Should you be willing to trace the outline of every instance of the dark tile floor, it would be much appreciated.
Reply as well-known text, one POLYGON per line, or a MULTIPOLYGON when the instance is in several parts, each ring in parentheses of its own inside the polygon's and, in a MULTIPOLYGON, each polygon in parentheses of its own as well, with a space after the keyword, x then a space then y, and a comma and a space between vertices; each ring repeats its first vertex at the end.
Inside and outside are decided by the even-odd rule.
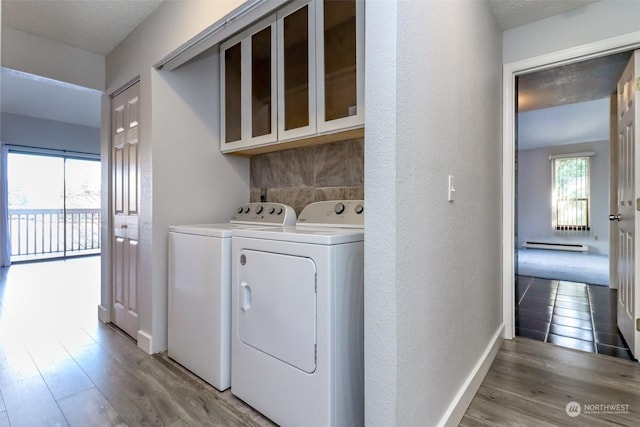
POLYGON ((517 301, 516 310, 516 335, 575 349, 627 359, 633 359, 629 349, 619 332, 616 324, 617 306, 617 290, 602 286, 521 276, 516 276, 517 301))

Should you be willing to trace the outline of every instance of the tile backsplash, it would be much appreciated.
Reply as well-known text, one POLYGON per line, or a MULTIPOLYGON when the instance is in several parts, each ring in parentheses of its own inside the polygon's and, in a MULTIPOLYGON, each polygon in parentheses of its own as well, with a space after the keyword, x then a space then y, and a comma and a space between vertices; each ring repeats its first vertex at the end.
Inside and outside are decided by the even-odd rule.
POLYGON ((364 199, 364 142, 362 138, 352 140, 296 149, 262 154, 253 156, 250 161, 250 202, 259 202, 261 197, 261 189, 266 189, 266 201, 284 203, 293 207, 298 215, 307 204, 317 201, 340 199, 364 199))

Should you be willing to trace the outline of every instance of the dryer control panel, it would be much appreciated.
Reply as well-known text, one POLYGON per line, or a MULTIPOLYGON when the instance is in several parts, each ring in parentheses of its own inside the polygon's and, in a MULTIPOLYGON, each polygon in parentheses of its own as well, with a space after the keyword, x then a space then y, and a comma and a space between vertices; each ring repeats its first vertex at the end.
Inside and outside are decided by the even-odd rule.
POLYGON ((243 224, 255 224, 269 226, 291 226, 296 225, 296 216, 293 208, 285 204, 277 203, 266 202, 262 203, 247 203, 237 208, 231 218, 230 223, 243 224))
POLYGON ((364 228, 364 200, 334 200, 332 201, 326 201, 311 203, 303 209, 299 216, 297 224, 300 225, 326 226, 335 227, 364 228))

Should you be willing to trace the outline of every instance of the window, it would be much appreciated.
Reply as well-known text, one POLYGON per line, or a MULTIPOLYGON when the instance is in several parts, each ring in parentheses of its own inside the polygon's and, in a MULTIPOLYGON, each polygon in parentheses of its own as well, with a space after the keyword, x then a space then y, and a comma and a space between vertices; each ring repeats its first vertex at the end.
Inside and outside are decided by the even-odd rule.
POLYGON ((566 156, 550 156, 552 167, 552 227, 556 230, 585 231, 590 229, 589 219, 590 201, 590 156, 594 153, 580 153, 566 156))
POLYGON ((9 230, 12 262, 93 254, 100 254, 101 209, 100 204, 101 192, 100 163, 90 155, 76 154, 75 158, 64 152, 49 150, 25 149, 9 150, 7 164, 9 230))

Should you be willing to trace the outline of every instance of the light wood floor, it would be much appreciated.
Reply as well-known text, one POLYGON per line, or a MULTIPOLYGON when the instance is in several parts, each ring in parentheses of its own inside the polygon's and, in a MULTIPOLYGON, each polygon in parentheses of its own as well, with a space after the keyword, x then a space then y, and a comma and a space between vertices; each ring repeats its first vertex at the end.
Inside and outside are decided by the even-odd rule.
POLYGON ((79 426, 272 426, 270 422, 228 392, 220 393, 161 354, 150 356, 138 348, 133 340, 117 329, 103 324, 97 320, 100 262, 98 257, 15 265, 0 270, 0 427, 79 426))
POLYGON ((585 352, 519 337, 512 341, 505 341, 486 377, 461 422, 462 426, 640 426, 640 363, 603 355, 585 352), (580 413, 572 418, 567 413, 567 405, 574 402, 580 405, 580 413), (606 408, 601 405, 619 405, 606 408))
MULTIPOLYGON (((99 302, 99 257, 60 262, 15 265, 8 269, 0 269, 0 427, 81 426, 273 426, 270 422, 228 392, 220 393, 161 354, 150 356, 138 349, 133 341, 118 330, 97 321, 97 306, 99 302)), ((465 426, 593 426, 604 425, 640 426, 640 366, 635 363, 520 338, 505 342, 461 424, 465 426), (628 411, 618 414, 586 413, 586 404, 611 404, 628 405, 628 411), (566 414, 564 407, 573 400, 581 405, 582 413, 573 419, 566 414)), ((415 425, 421 427, 425 424, 415 420, 415 425)))

